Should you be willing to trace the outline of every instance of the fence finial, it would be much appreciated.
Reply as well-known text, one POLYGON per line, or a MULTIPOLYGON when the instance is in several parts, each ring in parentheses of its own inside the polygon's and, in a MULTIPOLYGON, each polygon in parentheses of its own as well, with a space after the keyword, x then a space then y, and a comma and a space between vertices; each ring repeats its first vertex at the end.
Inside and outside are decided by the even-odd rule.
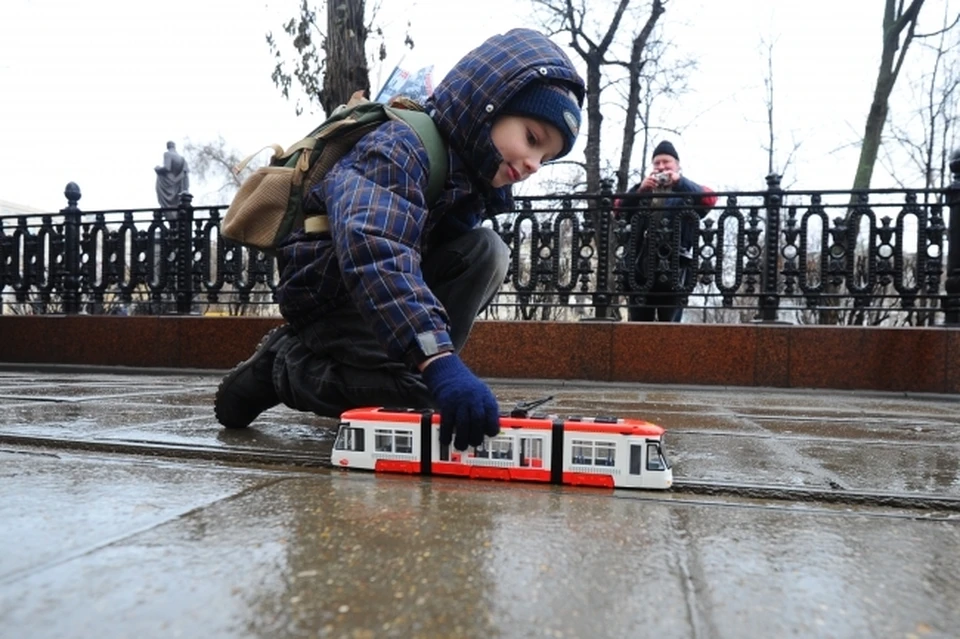
POLYGON ((69 182, 65 188, 64 195, 68 202, 67 210, 72 210, 77 208, 77 204, 81 197, 80 187, 74 182, 69 182))

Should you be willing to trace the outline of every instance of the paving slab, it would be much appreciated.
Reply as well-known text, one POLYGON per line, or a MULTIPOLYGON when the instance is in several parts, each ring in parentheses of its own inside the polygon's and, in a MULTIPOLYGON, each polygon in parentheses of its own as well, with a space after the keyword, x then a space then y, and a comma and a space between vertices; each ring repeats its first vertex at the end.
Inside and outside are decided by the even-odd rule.
POLYGON ((0 634, 13 637, 528 637, 755 637, 791 636, 858 637, 951 636, 960 625, 960 527, 956 521, 919 518, 905 510, 807 507, 636 493, 372 475, 339 471, 270 471, 217 464, 70 453, 38 456, 34 450, 0 451, 7 497, 0 501, 4 548, 20 548, 0 562, 0 634))
MULTIPOLYGON (((844 490, 916 493, 960 497, 960 396, 924 395, 703 387, 677 387, 512 380, 490 380, 503 408, 536 399, 554 397, 542 410, 563 415, 607 415, 648 419, 667 428, 667 449, 673 460, 675 477, 682 479, 844 490)), ((217 453, 261 452, 297 456, 300 462, 328 463, 337 421, 279 407, 267 411, 248 429, 233 431, 222 429, 213 417, 212 402, 219 374, 172 375, 38 372, 0 370, 0 437, 68 439, 102 447, 159 446, 217 453)))
MULTIPOLYGON (((585 489, 450 479, 384 476, 326 468, 336 421, 280 408, 269 410, 249 429, 228 432, 215 423, 210 406, 219 375, 0 370, 0 549, 0 637, 585 637, 959 637, 960 630, 960 511, 866 505, 852 503, 691 493, 585 489)), ((960 404, 954 396, 900 395, 490 380, 502 405, 554 395, 546 410, 560 414, 639 416, 664 425, 677 481, 721 482, 955 498, 960 494, 960 404)))

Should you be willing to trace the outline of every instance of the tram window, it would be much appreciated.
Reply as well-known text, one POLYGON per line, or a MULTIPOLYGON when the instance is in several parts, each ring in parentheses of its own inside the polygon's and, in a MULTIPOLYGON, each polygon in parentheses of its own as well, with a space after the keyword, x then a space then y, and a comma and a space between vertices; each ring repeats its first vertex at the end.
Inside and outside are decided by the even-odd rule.
POLYGON ((483 441, 485 442, 474 449, 477 458, 502 459, 509 460, 513 458, 512 439, 504 439, 496 438, 483 441))
POLYGON ((520 439, 520 465, 525 467, 534 466, 542 466, 543 448, 543 439, 536 437, 525 437, 520 439))
POLYGON ((490 441, 490 446, 491 456, 495 459, 502 459, 509 460, 513 458, 512 439, 502 439, 498 438, 490 441))
POLYGON ((375 429, 375 452, 393 452, 393 431, 389 430, 375 429))
POLYGON ((395 452, 409 454, 413 452, 413 440, 412 433, 408 432, 397 432, 395 438, 395 452))
POLYGON ((411 431, 405 430, 377 429, 375 431, 374 444, 376 452, 410 454, 413 452, 413 435, 411 431))
POLYGON ((658 443, 652 442, 647 442, 647 469, 653 471, 661 471, 666 470, 666 466, 665 461, 661 455, 660 447, 658 443))
POLYGON ((572 463, 580 465, 593 465, 593 442, 580 440, 572 440, 571 444, 572 458, 572 463))
POLYGON ((595 447, 595 465, 600 466, 612 467, 615 466, 615 444, 612 442, 596 442, 595 447))
POLYGON ((529 448, 528 452, 528 456, 534 458, 543 458, 543 440, 540 438, 530 438, 526 441, 528 441, 529 448))
POLYGON ((611 442, 599 441, 573 440, 571 444, 572 463, 579 465, 592 465, 608 467, 613 467, 615 464, 615 443, 611 442))
POLYGON ((360 452, 364 452, 364 428, 341 427, 334 445, 334 449, 360 452))
POLYGON ((664 465, 665 469, 671 469, 671 464, 669 460, 666 455, 663 445, 659 446, 661 460, 664 465))
POLYGON ((631 475, 640 475, 642 466, 642 454, 643 446, 638 444, 632 444, 630 447, 630 467, 629 471, 631 475))

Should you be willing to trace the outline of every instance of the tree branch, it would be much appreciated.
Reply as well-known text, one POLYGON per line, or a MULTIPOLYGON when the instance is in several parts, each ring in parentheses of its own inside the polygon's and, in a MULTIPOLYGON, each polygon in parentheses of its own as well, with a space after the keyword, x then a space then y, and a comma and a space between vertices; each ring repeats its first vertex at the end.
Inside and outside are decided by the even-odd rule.
POLYGON ((960 21, 960 14, 958 14, 954 20, 950 25, 943 28, 937 31, 928 33, 920 34, 916 34, 913 38, 920 39, 942 35, 954 28, 960 21))

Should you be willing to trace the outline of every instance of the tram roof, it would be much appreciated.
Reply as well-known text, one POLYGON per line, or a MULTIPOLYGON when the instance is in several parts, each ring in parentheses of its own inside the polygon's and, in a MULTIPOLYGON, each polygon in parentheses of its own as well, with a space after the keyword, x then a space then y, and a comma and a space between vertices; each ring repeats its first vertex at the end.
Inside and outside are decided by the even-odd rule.
MULTIPOLYGON (((627 418, 583 417, 565 417, 538 415, 524 418, 504 415, 500 419, 502 429, 551 430, 556 421, 563 422, 565 432, 577 432, 595 434, 616 434, 653 437, 660 437, 664 431, 662 427, 644 420, 627 418)), ((428 409, 421 410, 411 409, 393 409, 378 407, 355 408, 344 412, 341 417, 345 421, 389 422, 415 425, 419 424, 425 414, 431 413, 431 423, 435 426, 439 425, 440 415, 428 409)))

